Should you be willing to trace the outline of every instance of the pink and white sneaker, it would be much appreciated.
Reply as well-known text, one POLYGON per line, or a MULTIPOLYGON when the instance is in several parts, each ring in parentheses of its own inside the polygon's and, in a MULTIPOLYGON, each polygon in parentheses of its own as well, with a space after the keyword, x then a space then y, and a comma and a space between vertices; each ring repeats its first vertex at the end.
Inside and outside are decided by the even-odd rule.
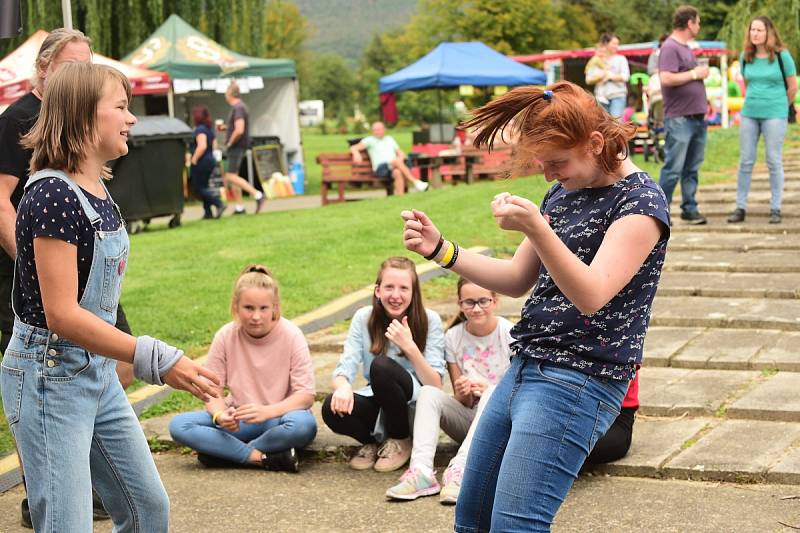
POLYGON ((398 484, 390 488, 386 492, 387 498, 399 500, 416 500, 418 497, 436 495, 442 489, 436 478, 435 472, 429 477, 419 469, 411 467, 401 476, 398 484))

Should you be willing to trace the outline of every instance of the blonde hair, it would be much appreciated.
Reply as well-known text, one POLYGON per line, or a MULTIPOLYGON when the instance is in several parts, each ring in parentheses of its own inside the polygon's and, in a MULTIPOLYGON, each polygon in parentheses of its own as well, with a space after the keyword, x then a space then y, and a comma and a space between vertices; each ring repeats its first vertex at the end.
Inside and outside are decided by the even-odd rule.
POLYGON ((226 91, 228 95, 229 95, 234 98, 240 98, 240 89, 238 85, 235 81, 231 81, 226 91))
POLYGON ((273 320, 277 320, 281 318, 280 309, 280 302, 279 287, 277 282, 268 268, 259 264, 251 264, 243 269, 235 282, 232 294, 231 303, 231 314, 234 320, 238 318, 237 309, 241 295, 245 290, 256 288, 271 290, 273 294, 273 320))
POLYGON ((772 20, 766 16, 755 16, 750 22, 747 27, 745 34, 743 49, 744 60, 749 63, 753 62, 757 50, 750 37, 750 32, 753 22, 758 21, 764 24, 767 35, 767 39, 765 45, 770 63, 774 62, 776 54, 779 54, 784 48, 784 44, 772 20))
POLYGON ((72 42, 85 42, 91 51, 91 39, 78 30, 62 28, 58 28, 50 32, 41 45, 35 61, 35 69, 33 81, 33 86, 36 87, 39 81, 39 73, 47 71, 53 61, 59 54, 63 50, 66 45, 72 42))
MULTIPOLYGON (((118 81, 125 90, 128 101, 132 98, 130 82, 121 72, 108 66, 85 63, 69 63, 60 67, 48 81, 43 97, 41 110, 37 120, 30 132, 21 139, 21 145, 33 151, 30 167, 31 173, 46 168, 63 170, 69 173, 78 171, 81 163, 85 160, 89 148, 97 145, 100 141, 96 127, 97 119, 97 105, 103 95, 103 90, 107 81, 118 81)), ((109 169, 103 168, 103 179, 110 179, 111 175, 109 169)))

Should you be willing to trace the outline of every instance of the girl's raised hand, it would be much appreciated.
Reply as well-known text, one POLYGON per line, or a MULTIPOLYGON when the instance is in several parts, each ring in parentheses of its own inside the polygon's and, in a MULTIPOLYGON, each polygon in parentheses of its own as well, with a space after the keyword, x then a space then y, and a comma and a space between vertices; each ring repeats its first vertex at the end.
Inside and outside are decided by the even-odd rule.
POLYGON ((403 316, 402 322, 395 319, 391 322, 385 333, 386 337, 395 344, 406 354, 415 345, 411 330, 408 324, 408 320, 406 316, 403 316))
POLYGON ((526 233, 535 227, 536 224, 544 220, 537 205, 527 199, 507 193, 499 193, 494 199, 491 204, 493 215, 499 227, 505 230, 517 231, 526 233))
POLYGON ((408 250, 416 253, 424 257, 430 255, 435 249, 441 236, 440 232, 429 218, 424 212, 416 210, 405 210, 401 212, 401 216, 405 222, 403 235, 404 245, 408 250))

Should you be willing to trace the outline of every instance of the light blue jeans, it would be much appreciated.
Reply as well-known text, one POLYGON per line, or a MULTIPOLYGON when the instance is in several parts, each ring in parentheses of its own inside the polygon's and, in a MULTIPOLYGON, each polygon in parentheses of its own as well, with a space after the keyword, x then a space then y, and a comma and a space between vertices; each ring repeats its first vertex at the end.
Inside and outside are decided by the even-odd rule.
POLYGON ((607 104, 601 104, 604 108, 610 115, 616 119, 620 119, 624 113, 627 101, 627 96, 620 96, 622 97, 611 98, 607 104))
POLYGON ((698 174, 703 161, 707 135, 707 128, 704 118, 674 117, 665 119, 665 161, 661 171, 659 183, 667 197, 669 206, 672 201, 673 191, 680 180, 682 198, 681 209, 683 213, 693 213, 698 211, 695 197, 699 182, 698 174))
POLYGON ((169 501, 156 469, 144 434, 115 372, 116 361, 89 352, 63 339, 55 340, 50 332, 16 321, 10 345, 3 358, 1 387, 5 412, 23 461, 29 503, 36 532, 92 531, 92 485, 115 523, 114 531, 153 533, 169 531, 169 501))
POLYGON ((259 424, 240 423, 239 431, 231 432, 215 426, 209 413, 205 411, 200 411, 180 414, 173 418, 168 429, 174 440, 199 452, 242 464, 248 463, 251 452, 255 449, 265 453, 272 453, 284 451, 290 448, 302 449, 312 442, 316 435, 317 429, 315 418, 309 410, 295 410, 287 413, 280 417, 268 420, 259 424))
POLYGON ((788 122, 786 118, 764 119, 755 119, 742 116, 740 130, 740 160, 738 173, 737 196, 736 204, 737 208, 746 209, 751 182, 753 167, 756 161, 759 137, 763 134, 765 146, 766 161, 769 172, 771 192, 770 208, 774 210, 780 210, 781 206, 784 183, 784 173, 782 159, 782 150, 788 122))
POLYGON ((598 439, 604 435, 618 415, 629 382, 594 377, 550 362, 526 357, 515 356, 509 369, 496 388, 479 420, 469 453, 455 516, 455 531, 459 533, 550 531, 550 525, 586 458, 598 439))

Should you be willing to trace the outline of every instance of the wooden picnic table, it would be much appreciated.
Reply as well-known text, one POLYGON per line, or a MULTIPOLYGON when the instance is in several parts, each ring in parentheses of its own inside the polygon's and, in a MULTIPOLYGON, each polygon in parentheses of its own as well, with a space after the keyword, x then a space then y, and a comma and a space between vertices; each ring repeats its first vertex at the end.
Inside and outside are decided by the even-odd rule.
POLYGON ((470 184, 474 182, 473 166, 480 161, 481 157, 479 154, 428 155, 426 154, 413 154, 414 163, 420 171, 420 179, 429 183, 432 188, 441 188, 442 182, 441 165, 459 165, 463 164, 465 169, 464 179, 466 183, 470 184))

